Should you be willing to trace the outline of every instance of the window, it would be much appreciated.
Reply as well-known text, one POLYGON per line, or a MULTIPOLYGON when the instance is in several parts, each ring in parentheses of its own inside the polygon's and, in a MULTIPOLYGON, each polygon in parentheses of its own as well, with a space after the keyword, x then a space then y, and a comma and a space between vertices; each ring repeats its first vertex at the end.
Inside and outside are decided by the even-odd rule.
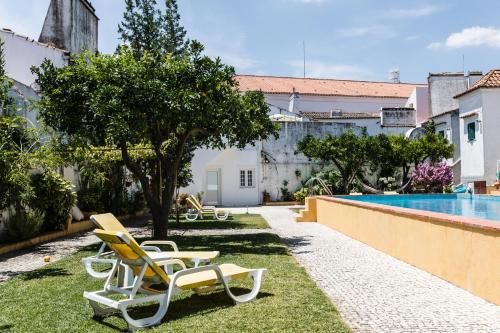
POLYGON ((476 126, 475 122, 472 122, 467 124, 467 131, 468 141, 474 141, 476 138, 476 126))
POLYGON ((444 130, 440 130, 438 133, 438 135, 444 138, 445 138, 445 131, 444 130))
POLYGON ((254 176, 253 170, 240 170, 240 187, 245 188, 249 188, 254 187, 254 179, 253 174, 254 176))

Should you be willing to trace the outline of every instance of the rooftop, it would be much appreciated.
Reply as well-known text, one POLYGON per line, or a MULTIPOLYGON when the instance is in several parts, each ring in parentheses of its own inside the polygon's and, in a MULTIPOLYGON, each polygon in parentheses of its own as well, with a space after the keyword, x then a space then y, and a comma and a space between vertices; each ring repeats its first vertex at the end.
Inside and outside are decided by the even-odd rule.
POLYGON ((492 70, 487 74, 475 83, 474 85, 464 92, 455 96, 455 98, 457 98, 476 90, 477 90, 481 88, 500 88, 500 69, 496 69, 492 70))
POLYGON ((53 44, 49 43, 43 43, 29 37, 21 35, 17 33, 16 33, 10 29, 6 28, 0 28, 0 33, 4 33, 12 35, 12 36, 17 38, 26 40, 26 41, 40 46, 45 47, 59 51, 63 53, 69 54, 69 51, 55 47, 53 44))
POLYGON ((239 82, 241 91, 246 91, 259 90, 268 94, 290 94, 295 91, 303 95, 330 96, 363 97, 390 98, 397 98, 408 99, 416 87, 424 87, 427 85, 421 84, 402 83, 398 84, 385 82, 362 81, 327 79, 303 78, 286 77, 243 75, 238 75, 235 79, 239 82))

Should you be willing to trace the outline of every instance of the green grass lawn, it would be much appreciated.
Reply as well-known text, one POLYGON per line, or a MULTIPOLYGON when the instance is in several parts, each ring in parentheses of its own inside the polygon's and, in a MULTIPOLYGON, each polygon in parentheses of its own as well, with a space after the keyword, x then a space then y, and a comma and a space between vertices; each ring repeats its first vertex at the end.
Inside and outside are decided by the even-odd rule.
MULTIPOLYGON (((276 235, 264 233, 256 235, 171 237, 183 248, 190 248, 194 250, 221 250, 221 257, 215 262, 220 263, 228 262, 251 268, 268 268, 268 272, 264 277, 261 293, 256 301, 234 306, 224 291, 216 291, 208 295, 199 296, 191 292, 183 292, 175 297, 161 326, 154 328, 150 332, 349 332, 350 330, 340 318, 334 306, 309 278, 306 273, 287 252, 287 248, 276 235)), ((92 291, 102 288, 103 281, 93 279, 87 276, 80 259, 96 252, 99 245, 95 245, 47 266, 42 269, 18 276, 0 285, 0 332, 120 332, 127 328, 126 322, 119 316, 107 317, 102 323, 92 320, 92 310, 82 295, 85 290, 92 291)), ((251 283, 246 283, 237 287, 249 287, 251 283)), ((147 307, 139 310, 146 311, 147 307)))
POLYGON ((178 226, 175 221, 175 217, 171 217, 169 220, 169 228, 172 229, 261 229, 270 228, 265 219, 260 214, 236 214, 231 216, 225 221, 220 221, 210 217, 206 217, 202 220, 199 219, 193 222, 187 221, 183 215, 180 215, 180 222, 178 226))

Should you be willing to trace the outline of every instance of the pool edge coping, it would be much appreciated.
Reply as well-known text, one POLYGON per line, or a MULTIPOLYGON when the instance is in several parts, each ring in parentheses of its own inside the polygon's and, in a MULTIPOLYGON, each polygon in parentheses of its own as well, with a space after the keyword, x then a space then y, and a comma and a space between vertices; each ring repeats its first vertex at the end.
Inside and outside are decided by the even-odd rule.
POLYGON ((453 225, 469 227, 474 229, 478 229, 496 232, 500 233, 500 223, 493 222, 489 220, 479 218, 467 217, 443 213, 406 208, 373 203, 369 202, 359 201, 338 197, 318 196, 317 199, 349 205, 367 209, 372 209, 378 211, 414 218, 416 218, 425 222, 440 222, 453 225))

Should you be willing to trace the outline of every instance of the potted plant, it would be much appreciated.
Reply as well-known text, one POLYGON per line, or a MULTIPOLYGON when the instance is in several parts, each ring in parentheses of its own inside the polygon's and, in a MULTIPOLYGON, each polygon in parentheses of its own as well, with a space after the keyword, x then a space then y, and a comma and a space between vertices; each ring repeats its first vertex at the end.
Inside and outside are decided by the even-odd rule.
POLYGON ((264 203, 269 202, 271 201, 271 197, 269 192, 265 191, 264 190, 262 194, 263 200, 264 203))

